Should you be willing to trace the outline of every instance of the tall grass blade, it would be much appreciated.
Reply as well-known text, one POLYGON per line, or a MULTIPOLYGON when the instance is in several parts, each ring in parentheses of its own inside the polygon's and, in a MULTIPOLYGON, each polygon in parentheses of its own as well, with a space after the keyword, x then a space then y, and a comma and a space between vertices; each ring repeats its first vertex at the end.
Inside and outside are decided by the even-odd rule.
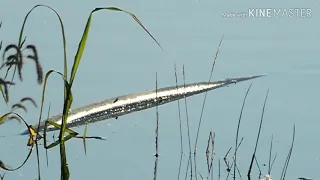
POLYGON ((38 142, 39 141, 35 140, 36 149, 37 161, 38 175, 38 179, 41 180, 40 167, 40 159, 38 146, 38 142))
MULTIPOLYGON (((63 77, 67 78, 67 69, 66 50, 66 41, 65 36, 64 29, 61 17, 59 15, 55 10, 50 7, 46 5, 36 5, 29 11, 25 17, 20 33, 19 39, 18 42, 20 49, 23 43, 22 40, 24 28, 26 23, 26 21, 29 15, 35 8, 40 7, 46 7, 53 11, 58 17, 59 19, 62 31, 63 40, 64 52, 64 75, 63 77)), ((45 81, 43 89, 42 98, 41 108, 40 112, 39 123, 40 123, 42 112, 44 100, 44 94, 46 86, 47 79, 49 75, 53 72, 57 72, 52 70, 46 74, 45 81)), ((64 173, 68 178, 68 170, 66 170, 67 168, 66 163, 63 163, 67 160, 64 161, 61 161, 63 165, 61 166, 64 166, 60 169, 64 169, 66 173, 64 173)), ((65 81, 65 87, 68 87, 68 84, 66 80, 65 81)), ((39 131, 39 127, 38 125, 37 134, 39 131)), ((65 90, 65 97, 66 95, 66 88, 65 90)), ((63 180, 64 178, 66 176, 62 176, 63 180)), ((61 159, 66 156, 60 155, 63 156, 61 159)), ((60 74, 62 75, 61 72, 60 74)), ((13 77, 14 79, 14 74, 13 77)))
MULTIPOLYGON (((39 132, 40 124, 43 108, 44 102, 44 98, 47 82, 48 79, 51 74, 52 73, 56 73, 60 75, 63 78, 64 82, 64 86, 67 91, 68 89, 66 98, 71 98, 72 100, 72 94, 69 87, 70 87, 69 84, 63 74, 59 72, 54 70, 51 70, 46 73, 44 82, 43 87, 40 112, 39 120, 37 130, 37 135, 39 132)), ((64 133, 66 130, 66 128, 62 129, 64 127, 62 126, 60 133, 59 140, 60 144, 60 148, 61 168, 61 179, 68 179, 69 177, 69 172, 66 161, 67 161, 66 158, 64 142, 64 133), (61 132, 63 132, 62 134, 61 136, 61 132)), ((67 114, 66 113, 66 103, 70 104, 69 103, 71 102, 65 100, 63 112, 63 120, 66 119, 67 114)), ((69 139, 74 136, 70 135, 72 136, 68 136, 68 140, 69 139)), ((50 121, 46 121, 45 123, 49 122, 50 121)), ((46 133, 46 129, 45 132, 43 133, 46 133)))
POLYGON ((61 159, 60 157, 61 161, 61 179, 64 180, 68 180, 70 176, 70 174, 69 169, 67 165, 67 161, 65 147, 65 142, 63 139, 60 144, 60 153, 61 159))
MULTIPOLYGON (((183 143, 182 128, 181 118, 180 105, 180 100, 177 100, 178 106, 178 112, 179 122, 180 138, 180 151, 181 149, 180 158, 179 165, 178 176, 178 180, 180 179, 181 168, 183 155, 183 143)), ((175 78, 177 93, 178 91, 178 79, 177 75, 176 64, 174 64, 175 78)))
MULTIPOLYGON (((157 43, 161 48, 160 44, 155 40, 155 39, 146 29, 142 24, 136 17, 135 15, 131 13, 115 7, 107 7, 105 8, 96 8, 91 12, 87 22, 86 25, 85 29, 78 47, 77 53, 76 53, 72 68, 69 82, 70 86, 67 89, 64 107, 64 111, 62 121, 62 127, 60 131, 60 141, 62 141, 64 136, 64 132, 66 128, 66 120, 68 116, 68 112, 71 106, 73 98, 72 97, 71 90, 77 70, 81 60, 86 44, 90 28, 92 16, 95 12, 102 10, 120 11, 128 14, 152 37, 157 43)), ((61 147, 60 145, 62 151, 64 148, 64 144, 62 148, 62 146, 63 142, 62 142, 61 147)), ((66 170, 66 168, 62 168, 62 170, 66 170)), ((64 159, 61 161, 63 162, 66 160, 64 159)), ((61 158, 65 157, 66 156, 61 156, 61 158)))
POLYGON ((249 177, 251 176, 251 172, 253 163, 255 157, 258 144, 261 130, 263 119, 264 115, 265 107, 267 101, 269 90, 268 88, 266 95, 262 111, 260 123, 258 133, 256 142, 254 152, 252 156, 251 162, 249 168, 247 176, 249 177))
MULTIPOLYGON (((205 92, 204 98, 201 111, 200 117, 199 121, 198 126, 196 137, 194 150, 194 154, 196 154, 196 150, 198 139, 199 134, 200 130, 200 128, 202 120, 203 113, 206 100, 207 94, 207 92, 205 92)), ((212 66, 210 73, 209 79, 208 81, 208 85, 211 81, 211 80, 213 72, 219 52, 222 42, 222 41, 224 37, 224 34, 221 38, 218 48, 216 52, 216 53, 212 66)))
POLYGON ((236 135, 235 149, 234 156, 234 174, 233 179, 236 179, 236 175, 237 159, 237 155, 238 139, 240 129, 240 125, 243 111, 247 97, 248 94, 251 88, 252 84, 251 83, 245 95, 242 106, 240 113, 239 119, 238 122, 237 130, 236 135))
MULTIPOLYGON (((187 100, 185 94, 184 95, 185 107, 186 117, 187 123, 188 135, 189 151, 189 158, 190 166, 191 180, 192 180, 193 174, 193 169, 192 171, 193 166, 192 163, 191 148, 190 130, 189 122, 188 111, 187 104, 187 100)), ((183 64, 183 73, 184 89, 186 85, 185 79, 186 79, 185 73, 185 69, 183 64)))
POLYGON ((24 19, 21 30, 20 31, 18 42, 19 47, 21 48, 24 41, 22 39, 26 22, 31 12, 35 9, 39 7, 45 7, 53 11, 57 16, 59 20, 61 29, 62 36, 63 42, 64 64, 64 75, 67 79, 67 58, 66 53, 67 55, 66 46, 66 41, 64 27, 63 22, 59 14, 54 9, 47 5, 44 5, 41 4, 34 6, 27 14, 24 19))
MULTIPOLYGON (((48 156, 48 149, 46 149, 46 144, 47 140, 46 135, 46 130, 44 133, 44 145, 46 153, 46 156, 47 168, 49 163, 48 156)), ((47 116, 47 120, 49 117, 51 107, 51 103, 50 102, 47 116)))
MULTIPOLYGON (((207 92, 205 92, 204 98, 201 111, 197 131, 195 142, 194 149, 194 162, 195 170, 195 174, 197 174, 196 157, 196 152, 198 139, 201 125, 202 119, 203 114, 206 100, 207 96, 207 92)), ((212 76, 216 61, 217 57, 218 56, 221 45, 224 35, 223 35, 220 41, 217 52, 216 53, 212 66, 210 73, 209 79, 208 83, 210 83, 212 76)))
POLYGON ((255 158, 254 158, 254 159, 258 169, 259 173, 259 177, 261 177, 262 173, 261 169, 259 165, 259 163, 256 156, 255 158))
POLYGON ((104 7, 102 8, 96 8, 93 10, 91 12, 86 24, 81 40, 78 47, 78 50, 75 57, 74 62, 71 73, 70 81, 69 82, 71 86, 72 86, 75 76, 77 70, 83 53, 86 45, 86 43, 90 29, 92 16, 93 16, 93 13, 103 10, 114 11, 123 12, 131 16, 149 35, 157 44, 161 49, 162 49, 161 45, 158 42, 151 34, 143 25, 139 19, 132 13, 115 7, 104 7))
POLYGON ((153 180, 156 180, 157 178, 158 163, 159 151, 159 139, 158 141, 159 133, 159 113, 158 109, 159 101, 157 91, 158 93, 158 83, 157 72, 156 75, 156 120, 155 137, 155 143, 156 151, 155 158, 156 156, 155 161, 154 172, 154 176, 153 180))
POLYGON ((60 75, 64 82, 65 86, 69 86, 69 85, 63 74, 57 71, 53 70, 49 70, 46 74, 44 80, 42 93, 41 104, 40 109, 40 113, 38 123, 37 132, 39 132, 40 123, 42 115, 44 102, 45 100, 45 93, 48 79, 52 73, 56 73, 56 74, 60 75))
POLYGON ((220 180, 221 174, 221 159, 219 157, 218 168, 218 179, 220 180))
POLYGON ((289 152, 287 156, 283 170, 281 176, 280 180, 284 180, 286 175, 287 169, 289 165, 290 160, 293 148, 295 139, 295 125, 294 123, 293 129, 293 133, 292 142, 289 152))
POLYGON ((271 138, 270 148, 269 155, 268 169, 268 173, 270 176, 271 172, 271 158, 272 154, 273 140, 273 134, 271 138))

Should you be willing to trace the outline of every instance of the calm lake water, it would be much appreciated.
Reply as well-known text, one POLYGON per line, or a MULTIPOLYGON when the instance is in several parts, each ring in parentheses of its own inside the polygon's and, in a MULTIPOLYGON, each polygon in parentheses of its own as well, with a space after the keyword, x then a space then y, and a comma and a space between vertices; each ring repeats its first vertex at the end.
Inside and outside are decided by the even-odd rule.
MULTIPOLYGON (((73 87, 73 108, 121 95, 155 89, 156 71, 158 75, 158 87, 175 86, 174 63, 177 64, 179 83, 183 83, 181 66, 185 66, 186 82, 190 83, 208 80, 212 64, 220 39, 224 35, 213 76, 214 80, 258 74, 269 74, 263 78, 252 80, 252 86, 244 109, 239 137, 244 139, 238 151, 238 165, 244 179, 246 175, 254 149, 264 98, 269 87, 269 93, 257 155, 259 165, 263 174, 267 173, 271 137, 274 136, 273 155, 278 154, 271 173, 274 179, 279 179, 292 141, 293 124, 296 125, 295 143, 287 174, 287 179, 296 179, 300 177, 319 179, 320 147, 319 140, 320 76, 319 45, 320 37, 319 14, 320 6, 318 1, 295 1, 281 2, 273 0, 266 2, 246 1, 210 1, 204 0, 147 2, 149 1, 107 1, 81 2, 73 0, 64 2, 38 1, 18 2, 3 0, 0 4, 0 19, 3 23, 0 32, 0 38, 4 44, 17 43, 20 30, 24 17, 31 8, 39 3, 49 5, 57 11, 63 19, 67 38, 67 51, 69 62, 69 71, 89 14, 96 7, 115 6, 134 13, 161 44, 165 50, 163 52, 129 15, 122 13, 104 11, 94 14, 86 48, 73 87), (284 9, 297 8, 297 13, 292 18, 274 14, 274 10, 284 9), (269 9, 271 17, 256 16, 256 11, 269 9), (246 14, 248 17, 229 17, 246 14)), ((155 144, 156 109, 148 110, 89 125, 87 135, 107 137, 107 141, 87 140, 87 157, 84 152, 82 140, 75 139, 67 142, 67 157, 71 175, 69 179, 153 179, 155 144)), ((205 153, 209 133, 212 129, 216 136, 215 148, 214 174, 218 174, 218 162, 235 143, 236 129, 243 99, 250 82, 244 82, 226 88, 218 89, 208 93, 199 137, 197 155, 197 171, 206 178, 207 170, 205 153)), ((63 49, 59 21, 53 13, 44 8, 38 8, 31 14, 25 29, 26 44, 36 44, 44 72, 52 69, 63 71, 63 49)), ((177 179, 180 155, 179 119, 177 101, 160 107, 158 179, 177 179)), ((27 137, 15 136, 25 128, 16 122, 10 122, 0 126, 0 141, 0 159, 12 167, 20 165, 28 152, 27 137)), ((42 88, 37 83, 33 65, 31 61, 23 67, 24 81, 10 90, 11 103, 18 102, 22 97, 31 96, 40 104, 42 88)), ((59 76, 53 76, 49 81, 44 114, 45 116, 51 103, 50 115, 54 115, 62 112, 63 84, 59 76)), ((41 147, 40 151, 41 173, 43 179, 60 179, 59 147, 49 150, 49 167, 46 166, 45 152, 41 147)), ((188 98, 188 109, 192 145, 194 142, 204 94, 188 98)), ((16 172, 6 173, 5 179, 35 179, 37 175, 36 156, 35 151, 25 166, 16 172)), ((187 131, 184 101, 180 101, 183 125, 184 155, 181 178, 185 177, 188 153, 187 131)), ((39 119, 39 109, 28 105, 28 113, 22 113, 29 124, 34 124, 39 119)), ((222 180, 226 175, 226 166, 221 162, 222 180)), ((11 109, 2 104, 0 112, 6 112, 11 109)), ((83 128, 75 128, 79 132, 83 132, 83 128)), ((228 158, 235 152, 233 148, 228 158)), ((0 174, 6 172, 0 169, 0 174)))

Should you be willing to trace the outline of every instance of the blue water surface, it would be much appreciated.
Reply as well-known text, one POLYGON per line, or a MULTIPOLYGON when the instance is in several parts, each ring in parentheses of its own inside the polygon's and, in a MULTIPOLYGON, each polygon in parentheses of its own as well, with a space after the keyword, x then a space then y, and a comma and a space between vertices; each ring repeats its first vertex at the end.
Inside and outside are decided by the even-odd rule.
MULTIPOLYGON (((69 72, 90 12, 97 7, 107 7, 114 6, 134 13, 163 47, 164 52, 130 16, 119 12, 100 11, 94 14, 86 47, 73 86, 74 108, 116 96, 155 89, 156 72, 158 77, 158 87, 175 86, 174 64, 176 64, 179 83, 183 84, 182 71, 183 64, 186 72, 186 83, 208 81, 212 64, 220 39, 224 36, 213 75, 213 80, 217 80, 234 77, 261 74, 268 74, 265 77, 208 92, 197 148, 197 176, 207 176, 206 149, 210 131, 215 132, 215 153, 213 167, 216 178, 218 174, 219 159, 221 159, 221 175, 224 180, 227 175, 223 158, 231 146, 232 148, 228 156, 230 163, 234 150, 237 124, 244 96, 251 82, 252 84, 242 116, 239 138, 243 140, 237 154, 237 164, 243 178, 245 179, 254 149, 264 100, 268 88, 270 93, 266 106, 260 139, 257 151, 257 158, 262 174, 268 174, 268 166, 270 143, 273 134, 273 156, 277 155, 271 174, 274 179, 279 179, 291 144, 294 123, 296 128, 295 143, 286 178, 293 179, 300 177, 319 179, 318 169, 320 145, 319 140, 320 75, 319 46, 320 37, 319 14, 320 4, 316 1, 278 1, 274 0, 263 2, 250 0, 240 1, 209 1, 205 0, 173 1, 126 1, 116 0, 104 1, 100 0, 92 1, 17 1, 1 0, 0 5, 0 19, 3 23, 0 32, 0 38, 3 42, 2 54, 6 45, 18 42, 19 33, 25 16, 32 7, 38 4, 46 4, 55 9, 63 19, 67 43, 68 72, 69 72), (245 14, 254 9, 283 9, 297 8, 299 12, 309 8, 313 16, 301 17, 288 17, 284 16, 224 17, 225 14, 245 14)), ((84 152, 82 140, 72 139, 66 143, 68 164, 70 169, 70 179, 98 179, 141 180, 153 178, 155 143, 156 109, 147 110, 94 124, 88 125, 88 135, 106 137, 107 141, 87 140, 87 156, 84 152)), ((39 8, 31 13, 25 28, 26 44, 36 45, 44 73, 52 69, 63 71, 63 47, 60 24, 54 13, 44 8, 39 8)), ((178 179, 180 153, 181 155, 178 106, 176 102, 159 107, 159 148, 158 179, 178 179)), ((24 125, 14 121, 0 126, 0 159, 13 168, 19 166, 28 153, 27 137, 15 135, 24 129, 24 125)), ((30 61, 23 66, 23 81, 10 89, 10 103, 7 107, 3 101, 0 112, 4 113, 10 110, 11 105, 27 95, 34 98, 39 106, 43 87, 37 84, 34 63, 30 61)), ((54 75, 49 79, 44 107, 44 116, 46 116, 50 105, 50 115, 61 114, 63 107, 63 83, 58 75, 54 75)), ((47 168, 45 151, 41 146, 40 155, 41 175, 43 179, 60 179, 59 147, 48 150, 49 164, 47 168)), ((193 153, 194 145, 204 94, 187 99, 188 115, 193 153)), ((0 175, 6 172, 5 179, 37 179, 36 153, 34 151, 26 165, 15 172, 0 171, 0 175)), ((189 151, 184 100, 180 101, 183 132, 183 158, 180 179, 184 179, 187 167, 189 151)), ((29 124, 37 123, 39 116, 39 109, 28 105, 28 113, 20 111, 29 124)), ((253 178, 257 179, 258 168, 254 163, 253 178)), ((74 129, 82 134, 83 127, 74 129)))

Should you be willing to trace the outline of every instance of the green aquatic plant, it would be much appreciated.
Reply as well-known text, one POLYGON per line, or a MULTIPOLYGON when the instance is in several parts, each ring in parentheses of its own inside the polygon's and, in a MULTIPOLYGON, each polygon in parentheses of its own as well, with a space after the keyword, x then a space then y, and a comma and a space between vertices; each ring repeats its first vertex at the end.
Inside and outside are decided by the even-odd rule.
MULTIPOLYGON (((61 175, 61 179, 69 179, 70 173, 67 164, 67 158, 65 150, 65 142, 79 134, 67 128, 66 127, 66 120, 73 101, 72 88, 73 83, 76 76, 76 73, 80 64, 83 52, 84 52, 91 25, 91 21, 94 13, 104 10, 124 13, 129 15, 153 39, 162 50, 162 48, 160 44, 151 34, 136 16, 132 13, 116 7, 108 7, 96 8, 92 10, 89 16, 74 59, 69 81, 66 74, 68 73, 67 62, 66 38, 64 28, 63 21, 59 14, 52 7, 45 5, 36 5, 29 11, 25 17, 19 36, 18 45, 10 45, 6 47, 3 57, 4 58, 6 53, 11 49, 15 49, 16 53, 7 57, 5 63, 0 67, 8 67, 7 74, 13 67, 13 75, 11 81, 5 81, 4 79, 0 79, 1 88, 0 89, 6 103, 9 103, 9 94, 8 85, 14 85, 14 79, 17 71, 21 82, 23 79, 22 71, 23 63, 22 47, 26 40, 22 40, 25 26, 30 13, 39 7, 47 8, 56 14, 60 23, 63 42, 64 64, 64 74, 60 73, 59 71, 53 70, 48 71, 45 76, 43 81, 43 73, 35 45, 27 45, 26 49, 29 49, 35 54, 27 56, 27 59, 33 60, 35 62, 39 84, 43 84, 42 98, 41 101, 39 121, 40 122, 42 114, 46 87, 49 76, 53 73, 60 75, 64 82, 64 93, 63 118, 61 126, 51 121, 46 121, 46 124, 60 128, 59 140, 47 146, 46 141, 46 130, 44 133, 45 148, 48 149, 60 144, 61 175), (66 137, 65 133, 70 133, 66 137)), ((36 135, 32 133, 27 122, 26 125, 30 131, 30 137, 37 136, 31 143, 33 148, 34 143, 38 153, 38 146, 37 142, 41 137, 38 130, 36 131, 36 135)), ((7 113, 0 118, 0 123, 5 121, 9 116, 7 113)), ((26 109, 22 104, 16 104, 12 107, 26 109)), ((38 163, 38 178, 40 179, 39 157, 37 155, 38 163)), ((10 170, 5 166, 0 166, 5 169, 10 170)), ((83 139, 91 137, 86 137, 86 131, 83 139)), ((2 23, 0 25, 1 28, 2 23)), ((2 47, 2 40, 1 45, 2 47)))

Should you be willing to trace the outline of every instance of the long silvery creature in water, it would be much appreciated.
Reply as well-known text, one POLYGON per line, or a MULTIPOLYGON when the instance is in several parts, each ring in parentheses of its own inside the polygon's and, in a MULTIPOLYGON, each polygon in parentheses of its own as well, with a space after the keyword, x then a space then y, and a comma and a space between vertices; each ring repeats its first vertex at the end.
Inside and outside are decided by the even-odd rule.
MULTIPOLYGON (((258 75, 254 76, 251 76, 235 78, 230 78, 223 80, 212 82, 202 82, 177 86, 173 86, 140 93, 121 96, 105 100, 101 102, 95 103, 82 107, 71 110, 68 117, 67 122, 67 128, 77 127, 83 125, 87 123, 93 123, 112 118, 114 118, 134 112, 143 110, 175 101, 180 99, 223 87, 243 81, 245 81, 263 76, 264 75, 258 75)), ((47 120, 55 122, 60 125, 62 121, 62 114, 48 118, 47 120)), ((44 131, 45 121, 40 121, 39 131, 42 132, 44 131)), ((59 129, 51 125, 50 125, 47 127, 47 131, 52 131, 59 129)), ((29 134, 29 130, 25 130, 25 131, 20 134, 24 135, 29 134)), ((37 130, 38 124, 34 124, 33 128, 37 130)))

